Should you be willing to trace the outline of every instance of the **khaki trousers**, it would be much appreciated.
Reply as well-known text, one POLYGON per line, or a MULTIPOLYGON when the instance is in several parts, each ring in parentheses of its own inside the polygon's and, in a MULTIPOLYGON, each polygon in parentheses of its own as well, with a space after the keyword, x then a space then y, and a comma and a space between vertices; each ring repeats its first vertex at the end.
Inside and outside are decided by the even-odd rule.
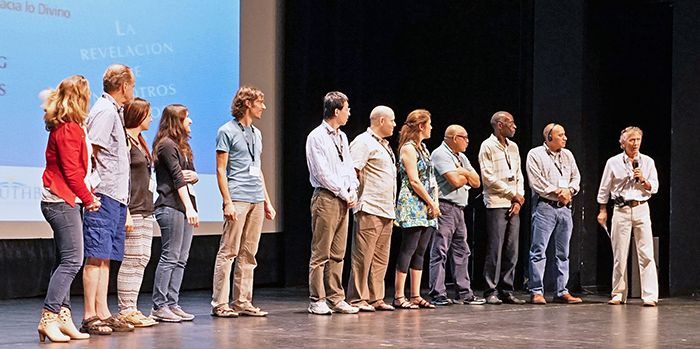
POLYGON ((230 278, 232 266, 235 258, 234 287, 232 305, 234 309, 243 308, 252 302, 253 272, 257 264, 255 257, 260 239, 264 216, 264 203, 233 202, 237 217, 237 221, 225 219, 223 226, 223 231, 218 252, 216 258, 213 281, 213 293, 211 305, 214 307, 228 303, 231 283, 230 278))
POLYGON ((312 232, 311 255, 309 266, 309 282, 310 300, 314 302, 327 300, 334 305, 344 300, 344 291, 342 285, 343 260, 347 241, 348 217, 348 210, 346 202, 325 189, 317 188, 314 192, 311 200, 312 232))
POLYGON ((649 203, 633 207, 627 206, 614 208, 612 220, 611 238, 614 262, 611 298, 625 303, 628 295, 627 274, 627 264, 630 245, 631 233, 635 240, 637 251, 640 272, 641 292, 641 298, 646 302, 658 301, 658 277, 654 258, 653 237, 649 212, 649 203))
POLYGON ((350 279, 348 287, 348 298, 351 304, 366 302, 370 304, 384 300, 385 290, 384 280, 389 260, 393 220, 388 218, 381 217, 360 211, 353 216, 355 222, 353 236, 350 279))

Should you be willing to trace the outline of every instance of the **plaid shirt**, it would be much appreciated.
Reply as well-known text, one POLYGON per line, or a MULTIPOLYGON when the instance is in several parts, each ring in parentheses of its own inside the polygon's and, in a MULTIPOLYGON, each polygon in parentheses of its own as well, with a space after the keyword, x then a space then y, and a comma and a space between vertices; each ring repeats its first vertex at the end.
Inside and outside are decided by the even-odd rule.
POLYGON ((485 204, 487 208, 509 208, 511 205, 511 199, 517 194, 524 195, 524 179, 521 170, 521 161, 517 144, 506 139, 506 146, 505 148, 493 134, 482 143, 479 153, 479 160, 484 188, 483 192, 485 204))
POLYGON ((578 193, 580 189, 580 173, 572 153, 567 149, 563 148, 553 153, 545 144, 538 147, 531 149, 527 156, 526 167, 530 186, 540 197, 554 201, 558 201, 558 196, 552 192, 560 188, 567 188, 571 190, 572 196, 578 193))

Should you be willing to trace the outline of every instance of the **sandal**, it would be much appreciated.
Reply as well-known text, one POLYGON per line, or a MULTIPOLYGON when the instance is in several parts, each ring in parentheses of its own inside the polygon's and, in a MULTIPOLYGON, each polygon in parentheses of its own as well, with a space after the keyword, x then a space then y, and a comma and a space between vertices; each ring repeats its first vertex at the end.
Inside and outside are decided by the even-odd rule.
POLYGON ((80 332, 98 335, 112 335, 112 329, 106 324, 96 316, 92 316, 92 317, 82 320, 81 325, 80 332))
POLYGON ((434 309, 435 307, 436 306, 428 302, 420 296, 411 296, 410 299, 411 299, 411 303, 421 308, 423 308, 434 309))
POLYGON ((401 296, 399 297, 395 297, 393 301, 393 306, 397 308, 408 309, 417 309, 420 307, 419 306, 413 303, 408 301, 408 300, 405 296, 401 296))
POLYGON ((240 315, 239 314, 229 307, 224 305, 220 305, 213 308, 212 309, 210 315, 215 317, 232 318, 237 317, 240 315))
POLYGON ((250 306, 242 309, 237 310, 239 315, 251 316, 258 317, 262 317, 267 316, 268 312, 263 311, 259 308, 258 308, 251 305, 250 306))
POLYGON ((371 305, 378 311, 391 311, 395 310, 394 306, 391 305, 386 303, 383 301, 378 301, 372 304, 371 305))
POLYGON ((110 316, 109 318, 102 320, 101 321, 111 328, 112 328, 113 331, 118 332, 130 332, 134 331, 134 326, 122 320, 119 320, 113 316, 110 316))

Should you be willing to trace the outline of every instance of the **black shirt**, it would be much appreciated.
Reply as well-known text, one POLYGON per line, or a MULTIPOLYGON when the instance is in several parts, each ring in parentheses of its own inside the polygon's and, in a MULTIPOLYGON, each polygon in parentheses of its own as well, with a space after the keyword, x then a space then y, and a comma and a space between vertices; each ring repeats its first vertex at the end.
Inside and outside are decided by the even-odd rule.
POLYGON ((131 145, 130 154, 130 196, 129 209, 131 214, 138 214, 146 216, 152 215, 154 210, 153 194, 149 189, 151 174, 151 169, 150 162, 146 155, 145 150, 142 150, 136 142, 130 141, 131 145))
MULTIPOLYGON (((154 164, 156 174, 158 198, 155 203, 155 207, 166 206, 171 207, 185 213, 185 207, 180 198, 178 193, 178 189, 187 184, 182 173, 183 169, 195 171, 193 163, 181 154, 174 141, 168 138, 164 138, 155 150, 158 159, 154 164)), ((196 204, 195 197, 190 194, 190 198, 196 211, 196 204)))

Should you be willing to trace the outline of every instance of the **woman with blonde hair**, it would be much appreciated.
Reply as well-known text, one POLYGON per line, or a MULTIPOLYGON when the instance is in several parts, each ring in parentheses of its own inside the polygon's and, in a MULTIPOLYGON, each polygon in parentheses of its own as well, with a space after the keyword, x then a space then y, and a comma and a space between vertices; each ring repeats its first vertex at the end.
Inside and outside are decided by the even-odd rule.
POLYGON ((123 112, 130 157, 130 197, 125 226, 126 233, 125 238, 124 256, 117 277, 117 291, 119 311, 118 319, 131 324, 135 327, 149 327, 158 323, 150 317, 146 317, 137 307, 138 294, 142 284, 144 271, 150 259, 153 234, 153 214, 154 210, 153 195, 155 184, 151 185, 152 158, 147 144, 141 133, 148 130, 152 121, 150 103, 140 98, 135 98, 124 105, 123 112))
MULTIPOLYGON (((91 335, 78 332, 72 320, 70 298, 70 287, 83 262, 83 235, 81 210, 95 211, 100 208, 100 200, 93 194, 89 179, 91 168, 92 146, 88 138, 84 122, 89 108, 90 94, 88 81, 82 76, 76 75, 63 80, 56 89, 43 91, 40 96, 44 99, 42 106, 45 110, 44 121, 49 134, 46 152, 46 167, 42 177, 43 185, 42 190, 41 211, 54 232, 54 240, 57 256, 60 260, 50 279, 41 320, 38 326, 38 330, 41 342, 47 337, 53 342, 66 342, 72 339, 87 339, 91 335)), ((90 333, 110 334, 111 329, 98 320, 92 324, 90 333)))
POLYGON ((194 319, 194 315, 184 312, 179 305, 179 293, 193 235, 193 228, 199 225, 193 184, 199 180, 194 168, 192 150, 188 142, 192 121, 185 106, 181 105, 168 105, 163 111, 158 130, 153 145, 154 166, 157 180, 157 189, 159 196, 155 204, 155 216, 161 231, 162 252, 156 269, 154 281, 152 317, 158 321, 171 322, 190 321, 194 319))
POLYGON ((429 151, 422 141, 430 137, 431 133, 431 115, 427 110, 417 109, 410 113, 400 132, 399 146, 400 158, 400 171, 401 184, 396 209, 396 224, 402 228, 402 242, 396 266, 394 306, 405 309, 432 308, 435 307, 420 296, 420 287, 423 264, 423 258, 433 232, 437 227, 437 218, 440 214, 438 199, 438 188, 429 151), (404 288, 409 269, 411 278, 410 283, 410 301, 406 298, 404 288))

